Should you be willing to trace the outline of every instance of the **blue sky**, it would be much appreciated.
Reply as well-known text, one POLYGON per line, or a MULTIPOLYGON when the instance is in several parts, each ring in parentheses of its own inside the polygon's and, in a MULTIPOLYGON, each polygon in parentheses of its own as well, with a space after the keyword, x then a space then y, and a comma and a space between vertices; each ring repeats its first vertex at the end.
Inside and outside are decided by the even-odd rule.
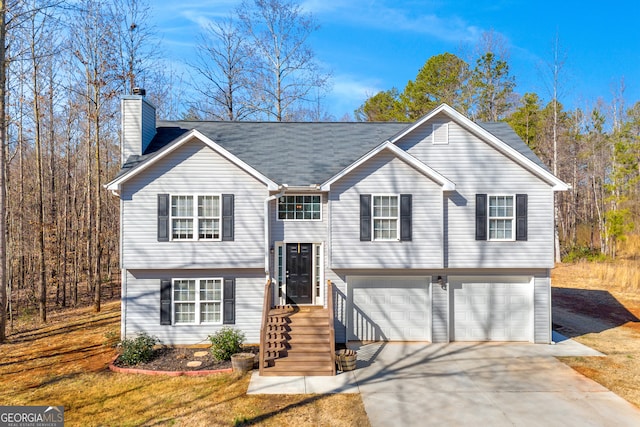
MULTIPOLYGON (((399 0, 308 0, 300 3, 304 9, 313 13, 321 27, 312 37, 311 44, 317 59, 332 75, 332 90, 325 101, 325 108, 337 119, 352 113, 369 96, 396 86, 401 91, 431 56, 449 51, 468 61, 482 33, 492 30, 506 41, 511 73, 516 79, 518 93, 536 92, 547 102, 550 98, 550 92, 543 76, 549 76, 548 66, 553 62, 553 47, 556 34, 565 60, 561 72, 560 99, 566 107, 588 109, 601 97, 608 105, 624 77, 625 88, 624 96, 627 107, 640 100, 640 1, 624 0, 607 3, 584 0, 538 1, 480 0, 436 1, 399 0)), ((170 0, 152 0, 154 23, 162 40, 164 53, 177 69, 187 75, 191 73, 184 65, 195 51, 196 36, 204 23, 229 14, 240 1, 170 0)))

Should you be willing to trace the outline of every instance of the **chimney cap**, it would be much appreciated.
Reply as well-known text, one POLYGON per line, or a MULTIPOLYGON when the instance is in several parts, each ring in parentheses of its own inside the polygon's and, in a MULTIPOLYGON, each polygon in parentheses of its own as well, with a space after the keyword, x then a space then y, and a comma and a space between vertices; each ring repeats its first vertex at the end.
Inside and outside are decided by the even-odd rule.
POLYGON ((146 90, 143 88, 136 87, 132 89, 132 93, 135 95, 139 95, 144 96, 146 95, 146 90))

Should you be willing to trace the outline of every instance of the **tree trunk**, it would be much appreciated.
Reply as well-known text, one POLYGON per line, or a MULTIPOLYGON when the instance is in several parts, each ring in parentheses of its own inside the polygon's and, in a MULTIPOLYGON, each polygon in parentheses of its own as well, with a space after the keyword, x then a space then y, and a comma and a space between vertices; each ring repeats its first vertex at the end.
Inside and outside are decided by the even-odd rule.
POLYGON ((6 12, 6 5, 4 0, 0 0, 0 344, 6 340, 7 296, 7 285, 6 276, 7 258, 6 254, 7 242, 6 189, 6 157, 5 153, 6 141, 6 117, 5 112, 6 68, 6 53, 5 48, 6 24, 5 20, 6 12))
POLYGON ((38 261, 39 275, 39 314, 41 322, 46 322, 47 318, 46 308, 47 298, 45 239, 45 219, 44 198, 42 157, 41 124, 39 99, 38 84, 38 70, 39 68, 35 50, 35 40, 31 39, 32 64, 33 68, 32 72, 33 94, 34 133, 34 140, 36 151, 37 200, 38 218, 38 243, 39 257, 38 261))

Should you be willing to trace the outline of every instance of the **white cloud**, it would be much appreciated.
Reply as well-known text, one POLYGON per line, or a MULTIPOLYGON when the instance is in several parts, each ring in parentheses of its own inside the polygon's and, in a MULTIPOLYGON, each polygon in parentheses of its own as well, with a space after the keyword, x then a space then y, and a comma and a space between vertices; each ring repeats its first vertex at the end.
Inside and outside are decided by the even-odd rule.
POLYGON ((337 21, 362 28, 368 28, 399 32, 410 32, 416 34, 426 34, 440 40, 462 42, 471 42, 476 41, 483 30, 475 26, 458 16, 440 16, 434 13, 420 13, 422 9, 414 5, 411 9, 400 6, 396 3, 388 6, 389 1, 379 0, 346 2, 339 0, 307 0, 302 5, 304 9, 318 15, 323 15, 332 21, 337 21))
POLYGON ((333 76, 332 83, 332 89, 325 101, 327 110, 339 120, 344 114, 348 114, 352 116, 355 109, 362 105, 366 99, 382 90, 382 83, 379 79, 365 78, 354 75, 344 74, 333 76))

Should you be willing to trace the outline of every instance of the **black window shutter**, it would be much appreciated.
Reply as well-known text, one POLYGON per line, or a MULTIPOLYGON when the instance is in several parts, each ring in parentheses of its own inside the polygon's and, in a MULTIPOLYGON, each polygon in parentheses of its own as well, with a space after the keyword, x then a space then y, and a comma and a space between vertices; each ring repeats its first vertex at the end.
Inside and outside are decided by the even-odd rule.
POLYGON ((169 219, 170 199, 169 194, 158 194, 157 219, 158 230, 157 233, 157 240, 162 242, 169 241, 169 219))
POLYGON ((412 194, 400 194, 400 241, 412 241, 412 194))
POLYGON ((487 194, 476 194, 476 240, 487 240, 487 194))
POLYGON ((234 194, 222 194, 222 241, 234 241, 234 194))
POLYGON ((223 324, 235 324, 235 278, 224 278, 223 297, 223 324))
POLYGON ((360 195, 360 241, 372 241, 371 231, 372 233, 371 218, 371 195, 360 195))
POLYGON ((527 228, 528 230, 527 212, 528 198, 527 194, 516 194, 516 240, 521 241, 526 241, 528 237, 527 228))
POLYGON ((160 280, 160 325, 171 325, 171 285, 171 280, 160 280))

